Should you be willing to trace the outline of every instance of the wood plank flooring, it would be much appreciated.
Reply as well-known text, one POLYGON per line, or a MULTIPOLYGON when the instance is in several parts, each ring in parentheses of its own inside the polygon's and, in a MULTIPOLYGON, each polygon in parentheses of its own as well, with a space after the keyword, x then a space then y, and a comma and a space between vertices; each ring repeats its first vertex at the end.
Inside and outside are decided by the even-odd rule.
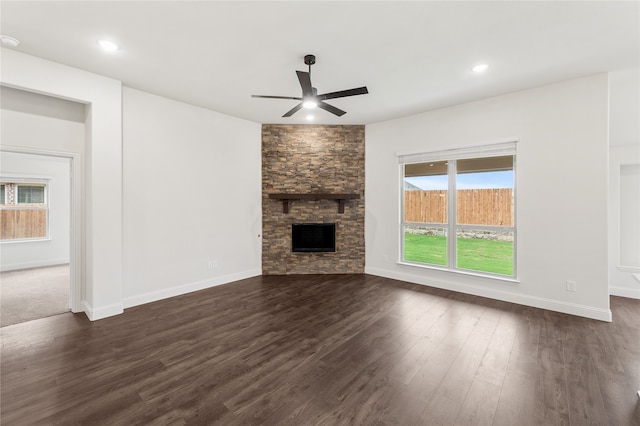
POLYGON ((268 425, 640 425, 640 404, 636 393, 640 386, 640 301, 612 297, 613 323, 600 322, 367 275, 308 275, 258 277, 126 310, 125 314, 91 323, 83 315, 65 314, 2 328, 1 389, 1 425, 62 424, 105 425, 259 424, 268 425))

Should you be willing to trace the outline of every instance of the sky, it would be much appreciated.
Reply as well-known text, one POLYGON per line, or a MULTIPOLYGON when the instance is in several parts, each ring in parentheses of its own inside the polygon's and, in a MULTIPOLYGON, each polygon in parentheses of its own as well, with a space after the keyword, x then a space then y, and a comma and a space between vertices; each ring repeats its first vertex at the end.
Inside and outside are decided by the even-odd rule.
MULTIPOLYGON (((457 189, 480 189, 513 188, 513 171, 497 171, 495 172, 469 173, 457 175, 457 180, 456 185, 457 189)), ((448 189, 447 180, 447 175, 440 175, 436 176, 426 176, 408 177, 404 180, 424 190, 441 190, 448 189)))

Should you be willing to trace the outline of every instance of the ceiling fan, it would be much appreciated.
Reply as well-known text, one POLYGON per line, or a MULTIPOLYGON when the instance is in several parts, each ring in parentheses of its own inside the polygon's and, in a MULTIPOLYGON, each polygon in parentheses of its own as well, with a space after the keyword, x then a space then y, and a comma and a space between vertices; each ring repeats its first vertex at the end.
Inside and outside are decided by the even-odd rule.
POLYGON ((306 55, 303 62, 310 67, 308 72, 300 71, 296 71, 302 90, 302 97, 296 97, 259 95, 252 95, 253 98, 288 99, 301 101, 297 105, 283 115, 283 117, 289 117, 304 107, 310 109, 317 107, 329 112, 337 116, 342 116, 347 112, 323 102, 326 100, 358 95, 369 94, 366 86, 352 89, 327 93, 318 95, 317 90, 311 83, 311 65, 315 64, 316 60, 315 55, 306 55))

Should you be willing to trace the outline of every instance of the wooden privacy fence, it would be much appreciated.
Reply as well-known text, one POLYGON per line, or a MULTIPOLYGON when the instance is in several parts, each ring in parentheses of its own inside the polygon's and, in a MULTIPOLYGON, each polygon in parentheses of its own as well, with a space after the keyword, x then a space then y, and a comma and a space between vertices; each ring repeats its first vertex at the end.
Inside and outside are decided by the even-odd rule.
POLYGON ((5 240, 35 238, 47 237, 46 225, 47 223, 47 213, 46 209, 0 209, 0 239, 5 240))
MULTIPOLYGON (((513 226, 513 189, 489 189, 457 190, 457 224, 469 224, 503 226, 513 226)), ((404 222, 412 222, 447 223, 447 190, 404 190, 404 222)))

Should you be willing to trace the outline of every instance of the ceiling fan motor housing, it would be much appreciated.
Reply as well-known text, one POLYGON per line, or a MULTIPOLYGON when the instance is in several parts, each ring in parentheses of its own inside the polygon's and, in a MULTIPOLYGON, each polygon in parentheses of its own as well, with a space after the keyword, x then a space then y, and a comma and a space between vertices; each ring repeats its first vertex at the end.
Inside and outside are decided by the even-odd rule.
POLYGON ((315 64, 316 60, 316 59, 315 55, 313 55, 309 54, 304 57, 304 63, 309 66, 315 64))

